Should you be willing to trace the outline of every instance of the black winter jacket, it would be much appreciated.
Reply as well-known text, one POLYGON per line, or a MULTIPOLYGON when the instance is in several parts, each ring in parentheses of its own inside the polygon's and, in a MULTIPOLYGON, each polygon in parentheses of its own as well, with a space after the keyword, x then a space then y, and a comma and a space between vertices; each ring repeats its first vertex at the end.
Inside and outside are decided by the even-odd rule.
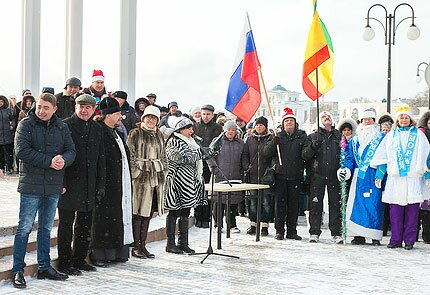
POLYGON ((53 195, 57 195, 61 193, 63 186, 63 180, 65 169, 73 163, 76 153, 75 148, 70 131, 66 124, 62 122, 60 118, 54 114, 50 121, 47 122, 40 120, 31 109, 27 117, 20 121, 17 128, 15 138, 15 147, 16 155, 20 160, 20 175, 18 187, 18 191, 22 194, 42 196, 53 195), (52 158, 60 154, 64 158, 65 164, 64 168, 58 171, 50 167, 52 158))
POLYGON ((287 134, 284 129, 278 134, 279 140, 279 145, 282 161, 282 165, 280 165, 277 153, 277 148, 272 140, 266 147, 264 152, 266 157, 273 157, 276 162, 275 173, 276 171, 276 178, 287 180, 303 180, 303 176, 305 163, 302 157, 302 152, 306 139, 306 132, 296 128, 292 135, 287 134))
POLYGON ((318 133, 316 132, 309 135, 306 140, 305 146, 303 149, 302 156, 306 161, 310 161, 310 177, 316 176, 331 180, 337 178, 337 171, 340 166, 340 146, 341 134, 338 130, 333 128, 329 133, 322 128, 318 128, 318 133), (322 140, 318 148, 314 143, 319 140, 322 140))
POLYGON ((202 146, 207 147, 209 146, 213 139, 223 132, 223 127, 212 119, 212 120, 207 123, 201 122, 196 124, 194 127, 195 134, 203 139, 202 146))
POLYGON ((14 122, 14 118, 10 109, 8 100, 3 95, 4 99, 0 98, 1 99, 2 99, 4 103, 2 107, 0 109, 0 145, 12 144, 13 140, 13 136, 14 122))
POLYGON ((72 211, 87 212, 93 209, 95 205, 95 198, 97 191, 105 190, 105 180, 106 168, 103 135, 103 131, 101 125, 91 119, 86 122, 77 117, 75 113, 72 116, 64 120, 70 130, 76 150, 76 158, 72 165, 65 169, 64 185, 66 188, 66 193, 61 196, 58 204, 58 208, 72 211))
POLYGON ((266 169, 270 166, 272 161, 272 156, 264 156, 264 147, 271 141, 272 137, 270 133, 266 133, 262 135, 259 135, 254 131, 247 139, 243 149, 242 158, 242 166, 245 171, 249 169, 250 181, 252 183, 258 183, 258 180, 262 178, 266 169), (259 151, 259 160, 257 157, 257 151, 259 151))
POLYGON ((131 106, 129 104, 126 100, 123 105, 121 107, 121 113, 123 116, 123 120, 121 121, 124 125, 128 133, 133 129, 137 127, 136 123, 137 124, 140 120, 136 115, 135 109, 131 106))
POLYGON ((55 96, 57 100, 57 109, 56 114, 62 119, 63 119, 67 118, 74 114, 75 110, 75 101, 74 97, 67 95, 63 92, 56 94, 55 96))

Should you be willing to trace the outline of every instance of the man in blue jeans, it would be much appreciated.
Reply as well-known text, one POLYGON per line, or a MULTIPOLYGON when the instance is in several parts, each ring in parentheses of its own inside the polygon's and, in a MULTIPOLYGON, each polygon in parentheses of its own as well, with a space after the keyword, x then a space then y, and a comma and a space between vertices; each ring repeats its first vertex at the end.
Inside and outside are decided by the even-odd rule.
POLYGON ((20 175, 18 189, 20 196, 20 203, 19 222, 14 241, 12 280, 15 288, 26 288, 26 283, 24 277, 25 257, 28 239, 35 220, 36 212, 38 214, 37 250, 38 268, 37 279, 66 280, 68 276, 57 271, 50 264, 50 234, 54 221, 59 195, 64 192, 63 186, 64 168, 72 164, 76 156, 75 147, 69 129, 55 113, 57 108, 55 96, 49 93, 43 93, 39 98, 34 109, 30 110, 28 116, 20 122, 16 131, 15 141, 16 155, 20 160, 20 175))
MULTIPOLYGON (((264 157, 263 152, 264 148, 269 144, 272 139, 272 136, 268 130, 268 119, 262 116, 255 120, 254 124, 254 128, 245 143, 242 155, 242 167, 249 175, 249 183, 260 183, 266 169, 271 165, 272 157, 264 157)), ((261 215, 261 236, 268 236, 268 228, 272 213, 272 208, 271 195, 266 190, 262 190, 261 193, 262 202, 261 215)), ((247 231, 247 234, 254 235, 256 231, 258 191, 252 191, 249 201, 249 210, 250 226, 247 231)))

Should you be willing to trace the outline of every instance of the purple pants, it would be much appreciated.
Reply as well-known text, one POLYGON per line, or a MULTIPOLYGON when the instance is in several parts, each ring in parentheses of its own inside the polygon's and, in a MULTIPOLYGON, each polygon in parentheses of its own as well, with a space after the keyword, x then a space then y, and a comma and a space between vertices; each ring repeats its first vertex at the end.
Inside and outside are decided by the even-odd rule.
POLYGON ((419 212, 419 202, 414 204, 409 204, 405 206, 401 206, 396 204, 390 204, 390 213, 391 231, 391 235, 390 244, 402 244, 403 241, 408 244, 413 245, 416 240, 417 231, 417 227, 419 212))

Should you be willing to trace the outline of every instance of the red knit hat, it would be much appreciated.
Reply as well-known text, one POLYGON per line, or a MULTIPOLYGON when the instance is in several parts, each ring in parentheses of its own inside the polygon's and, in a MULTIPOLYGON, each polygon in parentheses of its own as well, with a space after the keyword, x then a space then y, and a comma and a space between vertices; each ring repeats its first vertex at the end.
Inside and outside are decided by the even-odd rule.
POLYGON ((284 120, 288 118, 294 118, 292 119, 296 120, 296 117, 292 109, 288 107, 284 108, 284 110, 285 114, 282 117, 283 121, 284 120))
POLYGON ((92 82, 97 81, 104 81, 104 77, 105 78, 103 73, 102 70, 98 70, 94 69, 93 71, 92 78, 92 82))

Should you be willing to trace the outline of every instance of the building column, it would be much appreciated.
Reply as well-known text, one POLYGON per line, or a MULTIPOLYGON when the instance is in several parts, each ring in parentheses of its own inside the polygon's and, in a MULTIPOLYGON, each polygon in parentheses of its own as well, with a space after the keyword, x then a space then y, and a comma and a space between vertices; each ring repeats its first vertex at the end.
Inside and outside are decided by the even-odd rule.
POLYGON ((29 88, 35 97, 41 92, 40 85, 40 47, 41 15, 41 0, 22 0, 22 19, 21 46, 22 50, 21 63, 21 89, 29 88))
POLYGON ((121 0, 120 19, 120 47, 119 80, 119 85, 120 89, 126 91, 131 98, 135 99, 136 61, 136 38, 137 0, 121 0))
POLYGON ((66 44, 65 49, 65 79, 73 76, 77 77, 81 80, 82 70, 82 58, 83 14, 83 0, 66 0, 65 11, 65 40, 66 44))

